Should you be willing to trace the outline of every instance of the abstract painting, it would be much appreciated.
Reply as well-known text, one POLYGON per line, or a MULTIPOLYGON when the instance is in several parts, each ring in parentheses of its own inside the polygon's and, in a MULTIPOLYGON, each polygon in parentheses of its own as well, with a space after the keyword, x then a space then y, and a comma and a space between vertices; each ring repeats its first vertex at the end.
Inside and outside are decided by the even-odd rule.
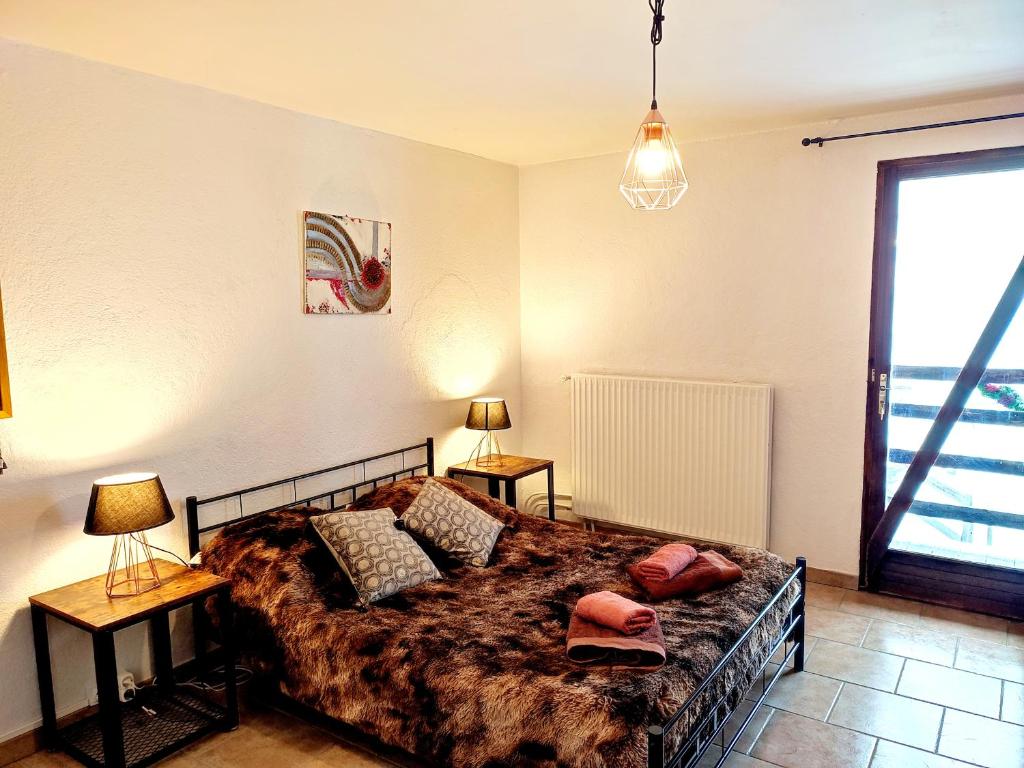
POLYGON ((304 215, 304 305, 306 314, 389 314, 391 310, 391 224, 360 218, 306 211, 304 215))

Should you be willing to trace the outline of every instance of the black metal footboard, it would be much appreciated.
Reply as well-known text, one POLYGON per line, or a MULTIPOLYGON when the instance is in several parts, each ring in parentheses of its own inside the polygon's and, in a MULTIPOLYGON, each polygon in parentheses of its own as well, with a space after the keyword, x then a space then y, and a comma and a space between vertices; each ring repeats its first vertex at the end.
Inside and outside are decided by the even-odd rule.
POLYGON ((653 725, 648 728, 648 768, 692 768, 714 747, 721 750, 719 758, 708 766, 716 768, 722 765, 791 659, 796 672, 804 668, 806 559, 798 556, 795 569, 774 596, 702 683, 673 715, 661 725, 653 725), (768 617, 787 596, 794 582, 799 583, 799 592, 789 609, 786 620, 780 629, 764 640, 764 625, 768 617), (725 726, 747 693, 754 689, 759 678, 760 686, 750 710, 736 728, 726 731, 725 726), (737 656, 754 645, 756 669, 738 670, 737 656), (786 649, 777 669, 771 672, 767 664, 780 649, 786 649))

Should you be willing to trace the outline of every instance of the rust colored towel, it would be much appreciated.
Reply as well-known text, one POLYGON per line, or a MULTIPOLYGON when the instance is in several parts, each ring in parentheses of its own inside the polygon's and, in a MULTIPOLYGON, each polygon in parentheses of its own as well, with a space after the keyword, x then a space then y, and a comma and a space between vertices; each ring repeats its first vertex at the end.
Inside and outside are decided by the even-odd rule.
POLYGON ((569 659, 580 664, 609 665, 613 668, 628 668, 652 671, 659 669, 666 661, 666 653, 664 639, 657 617, 648 628, 636 635, 628 636, 607 627, 586 620, 574 611, 568 627, 566 652, 569 659))
POLYGON ((639 633, 653 625, 657 620, 657 615, 654 609, 635 602, 610 591, 603 591, 583 596, 576 604, 575 611, 582 619, 602 625, 626 635, 633 635, 639 633))
POLYGON ((636 565, 627 566, 627 571, 632 579, 653 599, 660 600, 680 595, 692 595, 727 585, 742 578, 743 573, 740 567, 712 549, 699 554, 695 560, 682 572, 668 581, 649 580, 639 573, 636 565))
POLYGON ((697 558, 697 552, 691 545, 680 542, 675 542, 663 546, 647 558, 636 564, 637 571, 647 580, 655 580, 666 581, 676 576, 691 564, 697 558))

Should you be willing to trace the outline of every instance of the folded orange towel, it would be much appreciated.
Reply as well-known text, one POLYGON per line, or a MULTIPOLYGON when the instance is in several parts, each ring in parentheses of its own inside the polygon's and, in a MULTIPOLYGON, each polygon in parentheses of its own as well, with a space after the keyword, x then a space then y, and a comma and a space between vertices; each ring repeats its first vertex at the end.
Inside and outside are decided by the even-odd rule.
POLYGON ((569 659, 579 664, 609 665, 614 669, 627 667, 647 671, 654 671, 662 666, 666 659, 665 643, 660 625, 657 620, 645 630, 633 636, 627 636, 615 630, 586 620, 574 612, 570 620, 567 635, 566 652, 569 659))
POLYGON ((653 599, 659 600, 680 595, 696 594, 729 584, 742 578, 743 573, 740 567, 715 551, 709 550, 699 554, 694 561, 682 572, 667 581, 651 580, 644 577, 634 565, 627 566, 627 571, 632 579, 653 599))
POLYGON ((697 558, 697 552, 691 545, 680 542, 675 542, 663 546, 647 558, 636 564, 636 570, 647 579, 666 581, 676 576, 691 564, 697 558))
POLYGON ((658 620, 655 610, 609 591, 603 591, 584 596, 576 603, 575 612, 585 620, 608 627, 626 635, 633 635, 639 633, 652 626, 658 620))

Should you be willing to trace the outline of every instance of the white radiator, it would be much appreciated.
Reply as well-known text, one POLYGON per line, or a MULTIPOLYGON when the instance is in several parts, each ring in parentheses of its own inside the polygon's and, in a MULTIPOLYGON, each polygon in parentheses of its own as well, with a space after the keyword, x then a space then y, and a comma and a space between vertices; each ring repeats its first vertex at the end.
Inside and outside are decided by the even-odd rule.
POLYGON ((770 497, 772 390, 768 385, 715 383, 607 375, 576 374, 572 375, 573 507, 578 517, 715 541, 768 548, 770 497))

